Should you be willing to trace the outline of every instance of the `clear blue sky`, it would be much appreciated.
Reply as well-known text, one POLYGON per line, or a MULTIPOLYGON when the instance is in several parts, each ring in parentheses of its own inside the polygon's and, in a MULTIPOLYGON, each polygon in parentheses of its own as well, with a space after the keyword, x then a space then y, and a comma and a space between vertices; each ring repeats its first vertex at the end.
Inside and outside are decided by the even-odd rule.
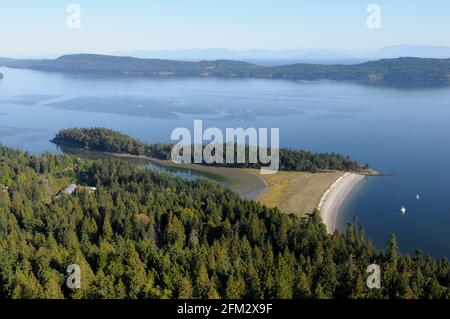
POLYGON ((411 1, 401 0, 222 0, 74 0, 15 0, 2 2, 0 9, 0 56, 31 56, 36 55, 81 52, 110 53, 120 51, 199 48, 262 49, 279 49, 305 47, 341 49, 364 51, 391 45, 403 44, 450 45, 450 0, 411 1), (367 6, 372 3, 380 5, 382 12, 382 29, 373 30, 366 28, 367 6), (81 6, 81 30, 71 30, 66 27, 66 7, 73 2, 81 6))

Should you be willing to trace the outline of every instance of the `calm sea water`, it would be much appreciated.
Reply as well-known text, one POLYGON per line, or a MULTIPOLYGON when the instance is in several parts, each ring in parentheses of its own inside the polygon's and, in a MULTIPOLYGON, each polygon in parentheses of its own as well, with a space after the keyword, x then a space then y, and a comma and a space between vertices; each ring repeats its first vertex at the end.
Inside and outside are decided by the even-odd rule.
POLYGON ((83 127, 100 126, 112 128, 149 142, 170 142, 171 131, 177 127, 193 128, 193 119, 204 119, 204 127, 279 127, 282 146, 311 150, 344 153, 383 172, 395 173, 393 177, 368 178, 346 201, 339 221, 341 229, 351 220, 365 227, 367 235, 378 247, 383 248, 391 232, 396 234, 401 250, 412 253, 418 248, 437 257, 450 255, 450 87, 389 87, 321 81, 315 82, 298 82, 277 80, 213 79, 139 79, 80 77, 23 70, 0 68, 5 77, 0 83, 0 143, 35 153, 46 151, 59 151, 49 141, 59 129, 70 127, 83 127), (399 210, 402 205, 408 209, 407 214, 401 216, 399 210), (416 200, 416 194, 420 194, 420 200, 416 200))

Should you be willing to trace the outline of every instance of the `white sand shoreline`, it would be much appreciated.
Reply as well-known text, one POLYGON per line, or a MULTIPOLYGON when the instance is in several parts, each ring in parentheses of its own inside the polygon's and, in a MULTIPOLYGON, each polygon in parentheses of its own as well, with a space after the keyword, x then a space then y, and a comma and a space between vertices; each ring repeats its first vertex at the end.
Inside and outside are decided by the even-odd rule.
POLYGON ((318 206, 318 208, 321 213, 322 219, 329 233, 333 233, 336 228, 338 214, 340 207, 345 199, 356 186, 363 180, 365 176, 353 173, 345 173, 334 182, 324 194, 318 206))

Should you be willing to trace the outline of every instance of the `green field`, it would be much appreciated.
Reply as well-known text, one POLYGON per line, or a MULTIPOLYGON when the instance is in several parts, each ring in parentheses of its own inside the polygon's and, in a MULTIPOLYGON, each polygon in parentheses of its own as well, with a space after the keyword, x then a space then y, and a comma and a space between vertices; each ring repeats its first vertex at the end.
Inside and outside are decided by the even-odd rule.
MULTIPOLYGON (((303 216, 312 212, 318 205, 323 194, 334 182, 337 179, 345 173, 341 172, 311 173, 299 172, 278 172, 277 174, 271 175, 260 175, 268 184, 267 190, 255 199, 269 207, 275 206, 287 213, 293 213, 299 216, 303 216)), ((253 174, 259 174, 259 171, 249 171, 253 174)))

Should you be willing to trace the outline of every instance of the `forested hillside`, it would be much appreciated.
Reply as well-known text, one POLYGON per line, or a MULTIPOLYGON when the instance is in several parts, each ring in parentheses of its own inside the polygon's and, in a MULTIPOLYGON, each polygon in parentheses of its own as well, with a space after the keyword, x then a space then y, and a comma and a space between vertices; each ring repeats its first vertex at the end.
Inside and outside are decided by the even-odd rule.
POLYGON ((315 80, 322 79, 335 80, 405 82, 450 82, 450 59, 432 59, 405 57, 394 59, 387 59, 351 65, 340 65, 307 64, 303 63, 288 65, 268 67, 245 62, 225 60, 192 62, 154 59, 147 59, 89 54, 76 54, 74 55, 66 55, 54 60, 26 60, 0 59, 0 65, 17 68, 24 68, 44 71, 85 74, 132 76, 153 76, 206 77, 286 79, 299 80, 315 80))
MULTIPOLYGON (((137 140, 127 135, 105 128, 74 128, 61 130, 52 141, 56 144, 70 146, 87 150, 115 153, 121 153, 166 160, 171 159, 171 151, 173 145, 165 144, 147 144, 137 140)), ((364 170, 367 166, 363 167, 356 161, 352 160, 348 157, 333 153, 314 153, 306 151, 281 148, 279 149, 280 165, 279 170, 290 171, 298 171, 315 172, 319 170, 329 170, 360 171, 364 170)), ((246 156, 246 163, 227 163, 223 164, 217 163, 213 165, 245 168, 261 168, 260 163, 248 163, 248 156, 246 156)), ((234 146, 235 158, 237 153, 238 148, 234 146)), ((224 153, 225 155, 227 145, 224 145, 224 153)), ((192 149, 192 162, 194 162, 193 157, 194 152, 192 149)), ((202 165, 208 165, 204 161, 202 165)), ((248 146, 246 152, 248 155, 248 146)))
POLYGON ((0 146, 0 298, 264 298, 450 298, 450 267, 447 259, 435 260, 418 253, 412 258, 399 253, 395 238, 391 238, 385 252, 375 250, 364 238, 364 233, 351 226, 345 234, 328 235, 317 213, 310 218, 300 219, 246 200, 216 184, 204 181, 190 182, 135 166, 128 162, 117 160, 86 161, 66 156, 48 154, 34 156, 0 146), (73 262, 81 266, 81 289, 72 291, 64 286, 66 267, 73 262), (372 263, 380 264, 382 271, 382 289, 369 290, 365 284, 367 266, 372 263), (95 192, 81 188, 73 193, 54 196, 71 183, 98 187, 95 192))

